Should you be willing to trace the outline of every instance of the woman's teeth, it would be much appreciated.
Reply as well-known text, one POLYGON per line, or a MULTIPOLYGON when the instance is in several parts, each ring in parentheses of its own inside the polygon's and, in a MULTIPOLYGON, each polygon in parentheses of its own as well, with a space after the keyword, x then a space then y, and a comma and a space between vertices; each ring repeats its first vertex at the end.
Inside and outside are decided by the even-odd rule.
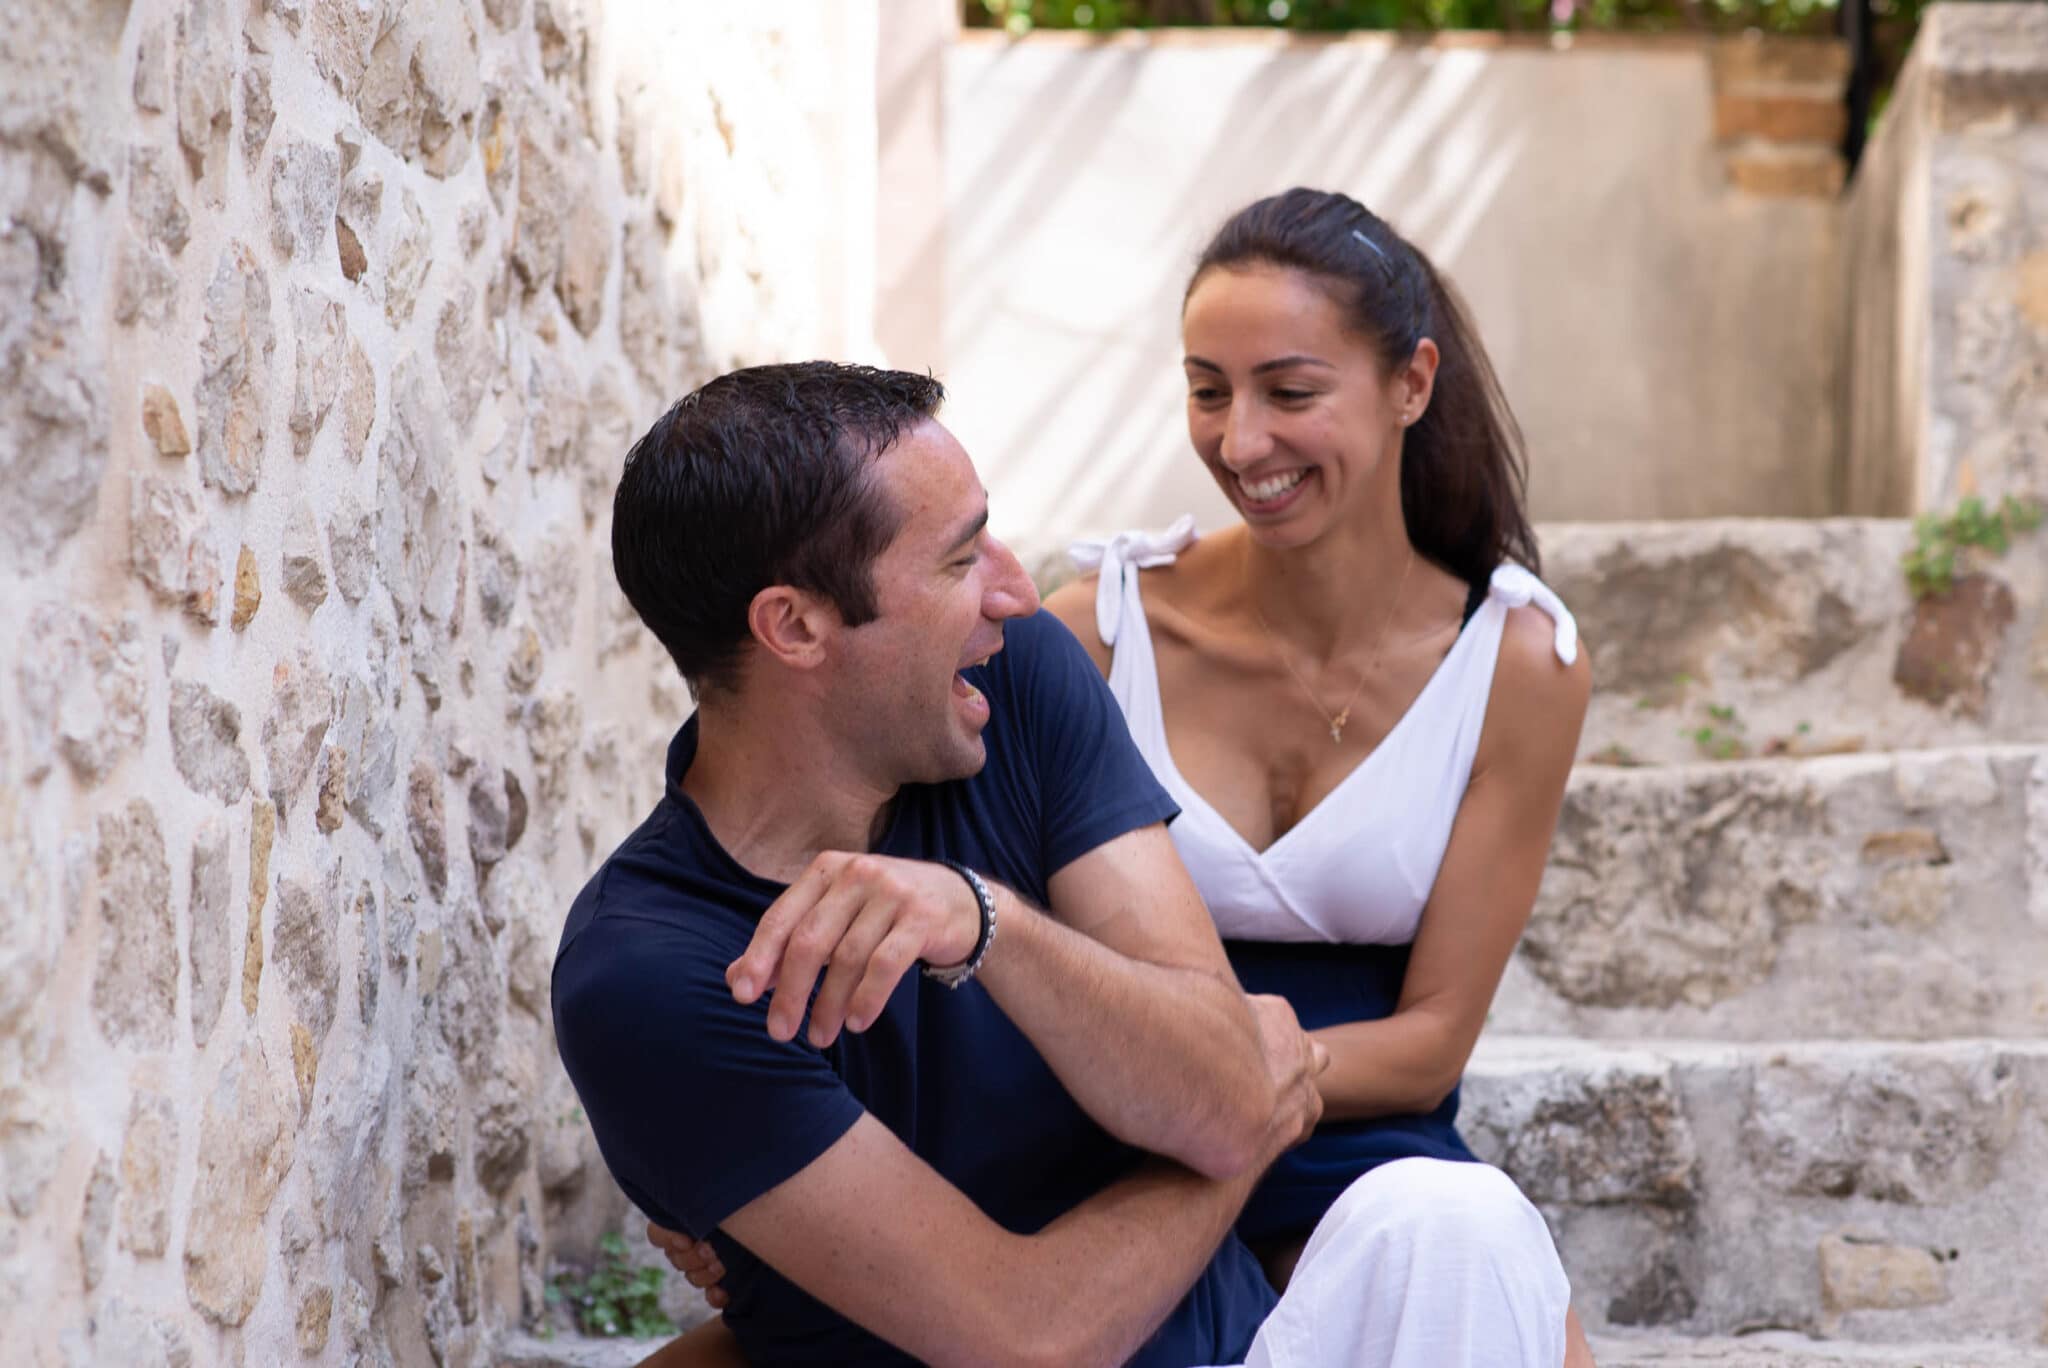
POLYGON ((1295 488, 1306 476, 1306 470, 1299 469, 1252 483, 1240 480, 1240 487, 1248 498, 1257 502, 1266 502, 1277 498, 1295 488))

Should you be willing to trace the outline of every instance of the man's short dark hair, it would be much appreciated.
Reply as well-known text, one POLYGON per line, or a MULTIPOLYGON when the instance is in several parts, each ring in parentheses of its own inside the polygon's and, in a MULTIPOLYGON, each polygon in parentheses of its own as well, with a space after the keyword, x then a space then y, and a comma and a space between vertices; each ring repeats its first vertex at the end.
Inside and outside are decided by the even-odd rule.
POLYGON ((780 583, 828 598, 849 625, 862 625, 877 616, 872 563, 898 532, 903 515, 873 475, 873 460, 909 428, 934 415, 945 395, 941 383, 927 375, 820 361, 744 368, 716 378, 674 404, 629 451, 614 502, 612 541, 615 574, 625 595, 695 689, 731 687, 749 634, 747 609, 760 590, 780 583))

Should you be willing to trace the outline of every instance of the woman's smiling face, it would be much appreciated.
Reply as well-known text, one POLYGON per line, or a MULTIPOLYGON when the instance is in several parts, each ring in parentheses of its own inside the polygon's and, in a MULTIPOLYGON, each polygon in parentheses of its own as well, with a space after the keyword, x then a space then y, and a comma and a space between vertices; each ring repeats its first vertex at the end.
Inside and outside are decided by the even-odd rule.
POLYGON ((1264 264, 1210 270, 1194 284, 1183 311, 1188 426, 1193 447, 1259 542, 1274 546, 1306 545, 1366 500, 1397 494, 1400 433, 1425 407, 1436 351, 1426 340, 1407 363, 1389 370, 1371 343, 1347 326, 1341 308, 1321 281, 1297 270, 1264 264))

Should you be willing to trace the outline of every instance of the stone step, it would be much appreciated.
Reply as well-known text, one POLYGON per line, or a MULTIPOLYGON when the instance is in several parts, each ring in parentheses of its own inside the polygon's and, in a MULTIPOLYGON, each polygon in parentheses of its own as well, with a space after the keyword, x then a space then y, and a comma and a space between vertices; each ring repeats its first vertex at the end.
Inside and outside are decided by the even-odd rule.
POLYGON ((487 1361, 494 1368, 634 1368, 668 1341, 589 1337, 570 1331, 560 1331, 545 1338, 521 1330, 501 1333, 487 1361))
POLYGON ((1668 763, 1772 752, 1919 749, 2000 741, 2048 741, 2048 528, 2021 535, 2004 556, 1979 555, 1962 569, 1981 573, 1946 597, 1915 603, 1900 563, 1916 536, 1906 519, 1714 519, 1672 522, 1542 525, 1543 575, 1576 614, 1595 657, 1595 690, 1581 742, 1581 758, 1611 762, 1668 763))
POLYGON ((1599 1368, 1924 1368, 2017 1368, 2048 1362, 2048 1353, 2039 1347, 2018 1346, 1982 1340, 1944 1344, 1876 1345, 1820 1340, 1788 1332, 1765 1332, 1737 1337, 1695 1338, 1668 1336, 1605 1335, 1589 1337, 1599 1368))
POLYGON ((2048 1041, 1959 1040, 1925 1044, 1835 1041, 1745 1044, 1663 1041, 1626 1046, 1530 1037, 1484 1038, 1468 1072, 1461 1126, 1476 1152, 1508 1171, 1549 1218, 1589 1329, 1727 1336, 1772 1329, 1875 1344, 1988 1339, 2011 1346, 2037 1346, 2048 1331, 2048 1261, 2040 1253, 2041 1216, 2048 1211, 2048 1041))
POLYGON ((1611 1037, 1673 1036, 1736 1040, 1819 1037, 2048 1036, 2048 746, 2012 746, 1634 769, 1581 767, 1574 773, 1532 920, 1500 987, 1488 1025, 1493 1032, 1611 1037))
MULTIPOLYGON (((1735 1338, 1698 1338, 1609 1334, 1590 1339, 1600 1368, 2014 1368, 2043 1362, 2042 1351, 1984 1341, 1947 1345, 1874 1345, 1817 1340, 1785 1332, 1767 1332, 1735 1338)), ((503 1336, 488 1362, 495 1368, 634 1368, 663 1341, 605 1340, 568 1335, 546 1340, 522 1333, 503 1336)))

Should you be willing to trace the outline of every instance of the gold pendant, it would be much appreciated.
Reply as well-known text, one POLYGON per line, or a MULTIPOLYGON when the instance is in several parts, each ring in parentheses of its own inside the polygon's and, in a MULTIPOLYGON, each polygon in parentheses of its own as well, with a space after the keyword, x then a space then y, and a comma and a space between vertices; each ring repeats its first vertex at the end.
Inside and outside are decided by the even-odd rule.
POLYGON ((1341 733, 1344 727, 1348 723, 1349 709, 1348 707, 1331 720, 1330 731, 1333 743, 1341 743, 1341 733))

